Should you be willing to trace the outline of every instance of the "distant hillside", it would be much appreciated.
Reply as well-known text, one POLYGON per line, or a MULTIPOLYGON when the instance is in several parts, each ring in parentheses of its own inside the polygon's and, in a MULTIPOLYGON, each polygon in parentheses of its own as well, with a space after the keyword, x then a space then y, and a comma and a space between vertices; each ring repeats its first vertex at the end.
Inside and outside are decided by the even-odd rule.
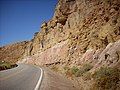
POLYGON ((27 46, 28 42, 26 41, 22 42, 21 42, 9 45, 1 47, 0 48, 0 61, 4 61, 12 63, 15 63, 24 56, 25 50, 27 46))

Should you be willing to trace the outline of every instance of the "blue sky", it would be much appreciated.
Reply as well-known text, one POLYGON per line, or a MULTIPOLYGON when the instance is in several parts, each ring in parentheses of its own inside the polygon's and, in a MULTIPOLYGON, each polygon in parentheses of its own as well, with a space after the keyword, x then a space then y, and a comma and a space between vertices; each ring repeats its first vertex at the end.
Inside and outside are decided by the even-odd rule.
POLYGON ((54 13, 55 5, 56 7, 57 0, 0 0, 0 46, 6 45, 9 44, 16 42, 27 40, 29 40, 33 38, 34 33, 39 31, 40 29, 40 25, 45 21, 47 21, 51 19, 54 13))

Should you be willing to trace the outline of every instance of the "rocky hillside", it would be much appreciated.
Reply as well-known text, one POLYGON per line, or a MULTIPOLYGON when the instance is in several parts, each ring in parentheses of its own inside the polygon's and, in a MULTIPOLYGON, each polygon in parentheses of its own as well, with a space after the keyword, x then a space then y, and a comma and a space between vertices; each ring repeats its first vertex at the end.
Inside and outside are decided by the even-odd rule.
MULTIPOLYGON (((119 10, 120 5, 120 1, 118 0, 96 0, 98 1, 90 0, 59 0, 57 6, 56 6, 54 15, 52 19, 48 22, 44 22, 41 26, 40 32, 36 32, 33 39, 31 41, 27 42, 20 43, 1 47, 1 50, 0 50, 2 54, 6 53, 5 50, 12 51, 14 52, 13 47, 14 49, 18 48, 18 46, 19 44, 22 49, 20 50, 18 50, 18 51, 23 53, 24 55, 25 56, 31 56, 45 51, 51 48, 56 45, 56 46, 61 44, 65 42, 68 42, 64 45, 67 47, 66 50, 66 57, 69 57, 70 60, 74 60, 78 58, 77 56, 80 56, 86 52, 87 50, 92 49, 96 50, 100 49, 104 49, 109 43, 112 43, 118 41, 120 38, 120 8, 119 10), (12 49, 11 50, 9 49, 8 48, 8 47, 12 49), (23 51, 23 48, 24 50, 24 52, 23 51)), ((4 54, 3 56, 1 55, 3 58, 0 59, 2 59, 4 58, 4 54)), ((23 56, 22 54, 19 57, 23 56)))
POLYGON ((17 51, 21 53, 19 54, 15 53, 16 49, 12 44, 8 50, 6 46, 1 48, 1 53, 2 59, 6 58, 5 53, 9 51, 8 58, 5 60, 13 60, 10 57, 18 57, 24 58, 18 62, 28 63, 47 66, 51 68, 56 71, 66 75, 67 77, 72 79, 77 77, 78 82, 81 86, 81 90, 99 90, 95 88, 97 87, 100 90, 104 90, 112 88, 111 90, 115 90, 120 88, 118 84, 120 84, 120 77, 119 79, 120 74, 119 69, 120 71, 120 0, 59 0, 57 6, 56 6, 54 15, 52 19, 47 22, 44 22, 41 26, 40 32, 36 32, 33 39, 25 44, 20 45, 22 49, 18 48, 17 51), (108 71, 109 75, 113 75, 112 80, 111 78, 106 76, 108 71), (113 81, 110 84, 107 82, 104 82, 108 80, 113 81), (99 78, 100 80, 95 76, 99 75, 99 73, 101 78, 99 78), (101 80, 104 80, 100 82, 96 82, 101 80), (11 54, 11 49, 13 53, 14 54, 11 54), (84 80, 87 76, 87 81, 86 79, 84 80), (116 87, 111 87, 112 85, 116 87), (93 88, 92 89, 93 86, 97 86, 93 88), (98 83, 100 83, 100 87, 98 83), (106 77, 101 77, 104 76, 106 77))
POLYGON ((12 63, 16 63, 20 58, 21 60, 24 55, 25 51, 25 50, 27 46, 28 42, 26 41, 22 42, 21 42, 9 45, 1 47, 0 48, 0 61, 4 61, 12 63))
POLYGON ((90 0, 59 0, 59 1, 55 9, 55 13, 52 19, 48 22, 43 23, 41 26, 41 31, 36 33, 35 33, 34 37, 28 45, 26 51, 25 55, 28 56, 37 56, 41 58, 37 60, 36 64, 40 61, 41 62, 47 61, 44 63, 39 63, 39 65, 50 64, 56 61, 57 62, 63 62, 70 65, 76 64, 75 65, 82 63, 83 62, 78 62, 85 52, 86 54, 88 50, 89 51, 93 52, 94 55, 95 53, 96 52, 101 53, 106 47, 109 43, 113 43, 119 40, 120 38, 120 8, 120 1, 118 0, 96 0, 98 1, 90 0), (45 59, 47 60, 42 60, 41 59, 45 59), (49 62, 50 63, 45 63, 47 62, 49 62))
POLYGON ((88 49, 91 48, 97 49, 104 48, 110 43, 117 41, 120 37, 120 28, 119 26, 120 22, 119 5, 120 1, 116 0, 96 0, 98 1, 90 0, 59 0, 59 2, 55 10, 55 13, 52 19, 48 22, 43 23, 41 26, 41 31, 37 33, 35 33, 35 37, 34 38, 30 44, 28 48, 29 50, 29 54, 32 55, 36 53, 38 51, 43 51, 55 45, 56 44, 69 39, 69 46, 72 47, 79 47, 81 48, 80 52, 83 53, 88 49))

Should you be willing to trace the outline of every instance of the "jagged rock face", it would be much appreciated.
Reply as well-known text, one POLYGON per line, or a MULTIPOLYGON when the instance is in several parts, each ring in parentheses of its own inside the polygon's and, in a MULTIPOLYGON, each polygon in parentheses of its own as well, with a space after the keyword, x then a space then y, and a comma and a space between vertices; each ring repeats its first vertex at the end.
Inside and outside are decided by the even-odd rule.
POLYGON ((59 43, 52 47, 40 53, 38 53, 34 55, 23 59, 22 62, 23 63, 29 63, 37 65, 51 65, 58 64, 62 63, 62 64, 66 62, 68 54, 68 48, 69 50, 68 45, 68 41, 64 41, 60 43, 59 43))
MULTIPOLYGON (((103 0, 96 0, 98 1, 90 0, 77 0, 75 1, 74 1, 76 5, 77 9, 75 8, 74 12, 69 15, 65 25, 64 28, 68 28, 68 25, 70 28, 72 32, 73 30, 73 33, 71 39, 73 39, 78 38, 78 40, 76 39, 76 42, 72 42, 76 45, 78 45, 83 48, 82 49, 83 52, 86 51, 87 48, 92 48, 90 47, 97 49, 105 47, 111 42, 118 41, 116 40, 120 39, 120 29, 119 31, 120 21, 119 23, 120 19, 119 16, 120 16, 119 12, 120 12, 119 8, 120 2, 116 0, 111 1, 110 3, 103 0), (75 34, 73 34, 77 31, 79 31, 75 34), (119 9, 115 9, 115 7, 117 8, 119 9), (115 20, 116 24, 114 22, 115 20), (111 11, 112 9, 112 13, 111 11), (74 31, 75 29, 76 31, 74 31)), ((76 6, 72 6, 70 7, 74 7, 76 6)))
POLYGON ((118 0, 96 0, 98 1, 92 0, 59 0, 59 1, 55 10, 55 13, 52 19, 48 22, 43 23, 41 26, 41 31, 35 34, 34 38, 31 42, 29 46, 29 49, 27 49, 28 55, 33 55, 37 53, 40 53, 52 47, 58 43, 68 40, 68 46, 69 50, 67 49, 65 50, 68 50, 68 56, 66 56, 70 59, 71 63, 76 62, 75 60, 81 57, 87 50, 91 49, 95 50, 95 51, 99 49, 103 49, 110 43, 112 43, 119 40, 120 38, 120 1, 118 0))
MULTIPOLYGON (((99 49, 100 50, 102 50, 110 43, 112 43, 118 41, 120 38, 120 0, 59 0, 57 5, 55 9, 55 12, 53 18, 49 21, 42 24, 41 27, 40 32, 35 33, 34 38, 29 42, 28 43, 25 49, 24 56, 33 56, 36 54, 47 53, 46 49, 47 50, 51 48, 59 43, 62 43, 66 41, 68 42, 67 44, 67 48, 65 49, 64 47, 64 52, 66 49, 67 54, 62 59, 69 62, 66 63, 69 65, 75 64, 79 64, 76 62, 80 59, 79 58, 83 57, 84 53, 89 50, 93 50, 91 54, 89 55, 95 55, 92 53, 95 53, 97 49, 100 53, 99 49)), ((58 55, 60 55, 59 52, 58 55)), ((50 60, 50 58, 47 59, 50 60)))
POLYGON ((120 66, 120 40, 116 41, 118 42, 113 43, 109 43, 106 47, 105 49, 99 49, 97 50, 93 49, 89 49, 83 54, 81 58, 78 59, 77 64, 77 65, 81 65, 87 63, 85 62, 90 63, 94 65, 94 70, 96 70, 96 69, 101 67, 104 66, 115 67, 119 68, 120 66))
POLYGON ((23 58, 25 51, 26 47, 28 43, 29 42, 24 41, 24 42, 17 43, 5 46, 1 47, 0 48, 0 61, 6 61, 11 63, 15 63, 16 62, 20 59, 21 59, 22 56, 23 58))
MULTIPOLYGON (((10 48, 14 48, 12 52, 13 54, 6 54, 10 56, 6 59, 5 53, 9 51, 9 53, 10 53, 12 49, 3 48, 2 47, 0 51, 2 51, 0 54, 4 51, 5 51, 3 55, 5 59, 9 60, 10 58, 11 62, 13 60, 9 57, 14 57, 20 56, 18 57, 23 57, 25 58, 18 62, 27 63, 39 65, 45 65, 51 67, 57 66, 57 69, 58 67, 60 71, 63 71, 66 66, 70 68, 74 66, 80 67, 85 64, 90 64, 94 67, 89 71, 93 73, 102 66, 113 67, 120 69, 120 0, 59 0, 57 5, 55 11, 53 18, 49 21, 48 22, 44 22, 41 26, 40 32, 35 33, 34 37, 31 41, 26 44, 22 46, 23 49, 17 47, 17 51, 16 51, 16 47, 10 46, 10 48), (19 51, 23 53, 18 54, 14 52, 16 52, 19 51)), ((90 82, 88 80, 88 84, 84 83, 89 86, 90 82)), ((84 89, 81 90, 89 90, 91 89, 86 89, 83 87, 84 89)), ((80 86, 83 84, 80 81, 80 86)))
POLYGON ((81 47, 81 52, 83 52, 83 53, 88 49, 92 47, 93 48, 97 49, 105 47, 104 48, 109 44, 109 43, 114 42, 120 39, 120 8, 119 10, 120 5, 120 1, 118 0, 96 0, 98 1, 90 0, 59 0, 58 4, 55 10, 55 13, 52 19, 48 22, 41 25, 41 32, 38 33, 33 40, 33 47, 32 54, 38 51, 39 50, 45 50, 53 46, 59 42, 63 41, 67 39, 70 39, 70 46, 74 46, 73 45, 81 47))

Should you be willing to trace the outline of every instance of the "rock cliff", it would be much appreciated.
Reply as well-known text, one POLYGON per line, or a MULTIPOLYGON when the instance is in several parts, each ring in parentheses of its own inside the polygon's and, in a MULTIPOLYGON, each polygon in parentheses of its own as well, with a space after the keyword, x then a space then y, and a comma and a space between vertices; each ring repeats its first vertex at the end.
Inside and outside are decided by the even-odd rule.
MULTIPOLYGON (((54 15, 52 19, 47 22, 45 22, 41 25, 40 32, 36 32, 33 39, 31 41, 27 42, 23 42, 23 44, 19 44, 20 46, 21 47, 16 47, 19 45, 9 45, 10 49, 6 48, 9 46, 7 46, 0 48, 1 59, 10 60, 12 61, 12 57, 17 57, 17 58, 14 59, 18 60, 18 57, 24 58, 18 62, 28 63, 47 66, 53 69, 62 73, 66 72, 66 71, 65 67, 69 68, 68 71, 74 66, 81 67, 86 64, 90 64, 94 67, 90 70, 90 73, 93 73, 98 69, 104 66, 105 67, 110 67, 120 69, 120 0, 59 0, 57 5, 56 6, 54 15), (7 54, 9 51, 9 53, 6 59, 5 56, 7 51, 7 54), (15 52, 17 51, 21 53, 20 54, 15 52), (11 49, 13 53, 11 55, 11 49)), ((91 90, 89 89, 81 88, 83 89, 81 90, 91 90)), ((83 83, 80 84, 84 87, 83 83)), ((100 89, 98 90, 104 90, 102 89, 104 88, 100 89)), ((90 89, 93 90, 97 90, 95 89, 90 89)), ((70 72, 69 73, 71 76, 70 72)))
MULTIPOLYGON (((35 33, 34 37, 28 45, 26 51, 25 55, 28 56, 37 54, 39 57, 39 53, 41 56, 41 53, 45 53, 46 55, 47 51, 49 51, 53 54, 53 58, 54 56, 57 58, 62 55, 59 52, 57 56, 56 56, 54 51, 50 51, 53 47, 56 47, 61 48, 59 46, 60 44, 63 45, 63 42, 68 42, 63 46, 66 46, 67 47, 63 50, 66 51, 66 55, 59 59, 64 62, 65 61, 71 65, 73 64, 77 64, 77 59, 78 61, 80 57, 90 49, 94 50, 93 54, 97 49, 99 51, 105 49, 106 47, 109 43, 113 43, 119 40, 120 38, 120 8, 119 10, 120 5, 120 1, 116 0, 96 0, 98 1, 90 0, 59 0, 57 5, 55 9, 55 12, 53 17, 50 21, 46 22, 44 22, 41 26, 41 31, 36 33, 35 33)), ((51 61, 51 57, 50 59, 48 54, 48 58, 47 55, 45 56, 49 62, 49 60, 51 61)), ((56 60, 52 59, 54 61, 56 60)))
POLYGON ((7 61, 12 60, 18 60, 19 58, 31 56, 35 56, 40 54, 42 57, 41 59, 43 59, 47 58, 46 61, 50 62, 48 63, 38 63, 42 65, 46 64, 50 64, 54 62, 52 61, 57 61, 58 63, 58 60, 54 59, 54 58, 59 58, 59 61, 66 62, 70 65, 74 64, 78 64, 79 58, 83 57, 85 52, 85 54, 91 51, 93 54, 97 51, 99 54, 103 49, 107 48, 106 47, 109 43, 113 43, 119 40, 120 38, 120 8, 119 10, 120 5, 120 1, 116 0, 96 0, 98 1, 90 0, 59 0, 57 6, 56 6, 54 15, 52 19, 47 22, 44 22, 41 26, 40 32, 36 32, 33 39, 32 40, 28 42, 24 42, 16 44, 5 46, 0 48, 1 53, 1 60, 5 60, 10 59, 7 61), (61 53, 59 53, 63 51, 65 51, 65 55, 61 53), (60 49, 58 53, 56 56, 57 49, 60 49), (46 54, 46 55, 41 55, 42 54, 40 53, 46 54), (55 46, 57 48, 53 50, 55 46), (53 56, 49 57, 51 54, 53 56), (53 58, 51 58, 51 57, 55 57, 53 58))

